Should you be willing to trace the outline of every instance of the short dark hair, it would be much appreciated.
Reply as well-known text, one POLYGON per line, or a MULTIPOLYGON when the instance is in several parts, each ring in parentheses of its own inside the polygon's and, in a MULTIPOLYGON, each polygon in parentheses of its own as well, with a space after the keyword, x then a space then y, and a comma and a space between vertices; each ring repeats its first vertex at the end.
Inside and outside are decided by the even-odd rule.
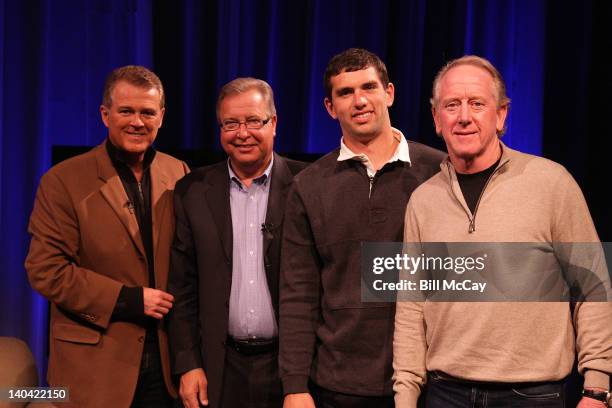
POLYGON ((144 88, 148 90, 154 88, 160 93, 160 108, 165 108, 165 93, 161 81, 157 75, 145 67, 136 65, 128 65, 114 69, 107 77, 105 83, 102 104, 107 107, 112 106, 112 101, 111 94, 117 82, 124 81, 137 87, 144 88))
POLYGON ((331 98, 332 87, 331 82, 332 77, 344 72, 352 72, 372 67, 376 70, 383 86, 386 88, 389 83, 389 78, 386 66, 382 60, 375 54, 367 50, 359 48, 350 48, 334 56, 327 65, 324 76, 324 81, 325 97, 331 98))
POLYGON ((268 107, 269 115, 274 116, 276 115, 276 111, 274 101, 274 95, 271 86, 265 81, 260 79, 249 77, 239 77, 225 84, 219 92, 216 107, 216 111, 217 119, 220 120, 219 115, 219 111, 221 103, 226 97, 239 94, 253 90, 258 91, 264 99, 268 107))

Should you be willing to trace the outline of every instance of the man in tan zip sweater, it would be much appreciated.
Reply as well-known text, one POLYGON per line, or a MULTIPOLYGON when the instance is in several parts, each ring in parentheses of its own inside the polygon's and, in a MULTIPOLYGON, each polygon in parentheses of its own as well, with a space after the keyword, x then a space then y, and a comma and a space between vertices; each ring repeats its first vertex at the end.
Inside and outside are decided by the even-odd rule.
MULTIPOLYGON (((585 393, 578 407, 604 407, 609 396, 610 374, 612 370, 612 302, 577 302, 572 315, 569 302, 407 302, 397 303, 394 340, 394 386, 396 407, 413 407, 426 383, 427 407, 564 407, 564 380, 571 372, 576 348, 578 355, 578 369, 585 379, 585 393)), ((449 63, 438 73, 433 85, 432 112, 437 133, 444 138, 450 156, 441 165, 442 171, 420 186, 413 194, 407 207, 404 242, 510 242, 537 243, 551 254, 558 243, 598 242, 598 237, 581 190, 568 172, 558 163, 509 149, 500 140, 509 106, 503 79, 490 62, 480 57, 466 56, 449 63)), ((605 274, 602 279, 609 293, 609 280, 605 274)))

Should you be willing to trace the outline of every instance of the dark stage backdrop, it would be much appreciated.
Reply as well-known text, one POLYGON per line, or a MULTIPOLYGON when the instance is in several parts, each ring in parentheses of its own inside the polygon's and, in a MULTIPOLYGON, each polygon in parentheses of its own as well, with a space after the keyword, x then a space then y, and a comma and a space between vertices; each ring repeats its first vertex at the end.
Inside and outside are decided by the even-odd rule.
POLYGON ((605 61, 612 47, 608 27, 612 18, 605 1, 485 0, 384 0, 378 1, 348 0, 262 1, 36 0, 22 1, 0 0, 0 222, 2 227, 0 267, 0 334, 20 337, 30 344, 42 368, 47 348, 47 303, 29 288, 23 265, 29 242, 27 223, 39 177, 51 166, 51 148, 56 145, 96 145, 106 137, 98 112, 105 75, 113 68, 127 64, 143 64, 158 72, 167 91, 167 114, 157 142, 158 149, 219 149, 214 112, 216 93, 221 85, 237 76, 254 76, 267 80, 275 90, 279 118, 276 145, 279 152, 316 153, 329 151, 339 145, 340 129, 323 108, 322 73, 327 62, 334 54, 353 46, 368 48, 385 59, 396 88, 396 102, 391 111, 393 124, 409 138, 442 148, 441 140, 434 135, 428 102, 432 78, 446 60, 471 52, 487 57, 500 69, 507 82, 512 104, 505 142, 514 148, 548 157, 565 165, 583 187, 602 240, 612 240, 611 221, 606 198, 609 170, 605 167, 612 97, 611 81, 605 61))

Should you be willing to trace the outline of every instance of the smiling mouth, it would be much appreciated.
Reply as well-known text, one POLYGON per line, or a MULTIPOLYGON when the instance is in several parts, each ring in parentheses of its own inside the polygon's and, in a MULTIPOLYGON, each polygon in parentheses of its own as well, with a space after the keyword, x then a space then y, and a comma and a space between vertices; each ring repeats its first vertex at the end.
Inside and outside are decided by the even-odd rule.
POLYGON ((372 116, 373 112, 369 111, 367 112, 363 112, 357 113, 352 115, 352 118, 356 120, 358 122, 364 122, 366 121, 372 116))

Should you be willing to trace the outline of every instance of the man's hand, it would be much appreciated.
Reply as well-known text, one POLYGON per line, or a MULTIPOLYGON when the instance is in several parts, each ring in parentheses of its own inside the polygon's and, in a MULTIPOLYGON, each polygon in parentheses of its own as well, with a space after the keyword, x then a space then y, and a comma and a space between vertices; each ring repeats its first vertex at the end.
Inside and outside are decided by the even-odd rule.
POLYGON ((294 394, 287 394, 284 399, 283 408, 316 408, 315 404, 313 399, 309 393, 298 393, 294 394))
POLYGON ((208 405, 207 388, 207 379, 203 369, 201 368, 196 368, 183 374, 180 379, 180 383, 179 394, 185 408, 199 408, 200 404, 206 406, 208 405))
POLYGON ((577 406, 577 408, 605 408, 607 405, 603 402, 592 398, 586 397, 582 397, 577 406))
POLYGON ((162 319, 164 315, 166 315, 173 306, 174 298, 172 295, 161 290, 144 287, 143 289, 144 311, 145 315, 158 319, 162 319))

